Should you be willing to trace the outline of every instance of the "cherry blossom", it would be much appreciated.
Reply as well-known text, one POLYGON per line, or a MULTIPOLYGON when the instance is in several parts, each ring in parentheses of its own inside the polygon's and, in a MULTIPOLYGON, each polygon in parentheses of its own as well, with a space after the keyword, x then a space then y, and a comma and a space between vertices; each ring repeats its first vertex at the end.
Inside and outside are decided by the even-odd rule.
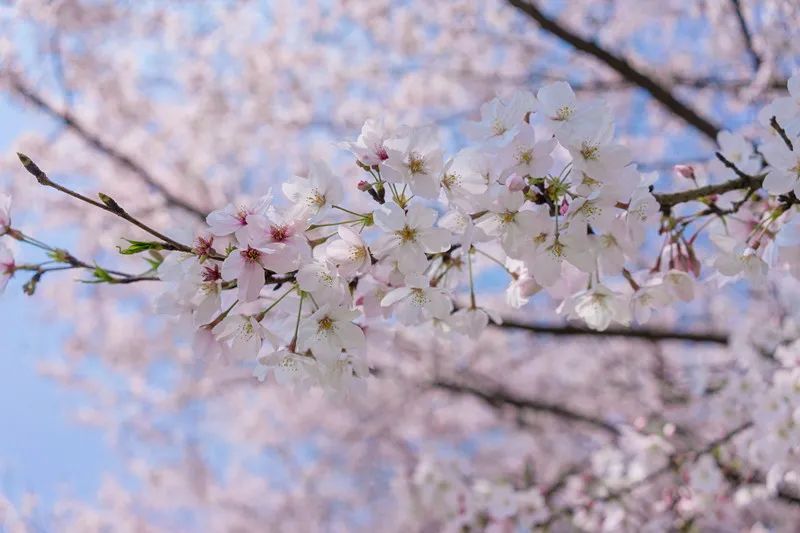
POLYGON ((12 200, 10 195, 0 193, 0 234, 4 234, 8 232, 11 227, 11 202, 12 200))
POLYGON ((434 318, 443 320, 448 317, 453 306, 451 300, 443 289, 436 287, 431 287, 428 280, 423 276, 413 274, 406 276, 406 286, 394 289, 388 292, 380 302, 383 307, 393 306, 394 313, 403 324, 413 325, 434 318))
POLYGON ((408 128, 386 142, 388 157, 384 164, 383 176, 389 181, 395 183, 408 184, 412 193, 428 198, 434 198, 438 192, 438 177, 442 174, 443 162, 443 154, 438 141, 438 133, 435 127, 431 126, 417 128, 408 128))
POLYGON ((137 487, 103 487, 98 502, 60 502, 63 523, 78 531, 130 524, 166 529, 259 530, 265 522, 278 531, 386 529, 402 531, 631 530, 791 530, 797 518, 797 283, 786 274, 800 275, 796 160, 800 115, 798 75, 789 78, 787 56, 799 46, 786 32, 794 13, 785 4, 717 3, 659 6, 661 32, 653 32, 642 2, 612 2, 605 11, 581 0, 562 13, 538 2, 432 5, 416 2, 380 5, 332 2, 323 9, 269 6, 269 33, 247 3, 193 17, 166 9, 127 9, 83 3, 44 8, 28 1, 13 9, 38 43, 18 50, 4 41, 3 90, 59 124, 58 134, 19 136, 23 167, 44 189, 14 175, 15 227, 11 227, 7 196, 0 196, 0 231, 15 251, 0 243, 0 282, 46 299, 48 317, 72 324, 62 359, 42 363, 49 376, 91 394, 93 408, 79 415, 149 457, 132 461, 137 487), (549 16, 573 46, 596 33, 600 38, 575 51, 538 40, 549 16), (720 26, 681 45, 674 38, 699 20, 720 26), (138 57, 151 43, 175 70, 168 74, 138 57), (217 206, 271 184, 285 194, 217 206), (50 244, 51 228, 63 222, 80 235, 50 244), (58 48, 66 61, 39 61, 30 79, 28 62, 58 48), (100 361, 103 381, 80 371, 89 356, 100 361), (121 39, 133 47, 111 55, 103 40, 121 39), (89 284, 50 283, 62 270, 89 284), (124 391, 107 386, 105 371, 124 382, 124 391), (658 75, 642 67, 658 53, 658 75), (171 384, 150 375, 167 366, 171 384), (16 216, 20 203, 41 217, 16 216), (189 41, 192 55, 171 56, 189 41), (646 34, 651 51, 635 46, 646 34), (537 87, 538 80, 573 79, 537 87))
POLYGON ((336 266, 343 275, 351 275, 366 272, 371 264, 371 255, 369 249, 360 235, 351 229, 345 226, 339 226, 337 231, 339 239, 331 241, 326 250, 327 256, 336 266))
POLYGON ((336 359, 339 353, 343 351, 362 349, 365 345, 365 336, 363 330, 352 322, 360 314, 343 306, 333 306, 329 304, 325 304, 300 323, 298 334, 298 348, 301 352, 310 349, 318 356, 336 359))
POLYGON ((237 204, 229 204, 225 208, 211 212, 206 219, 211 233, 218 236, 223 236, 235 234, 237 239, 241 242, 247 242, 249 237, 250 226, 253 215, 262 215, 271 204, 272 200, 271 193, 251 202, 244 201, 237 204))
POLYGON ((15 269, 15 262, 11 250, 0 242, 0 291, 4 290, 6 287, 10 278, 14 275, 15 269))
POLYGON ((417 204, 410 206, 406 212, 396 204, 389 203, 376 210, 374 214, 375 224, 387 232, 374 246, 377 256, 382 259, 387 257, 397 261, 400 271, 405 274, 415 274, 423 271, 427 265, 426 253, 442 253, 450 246, 450 234, 446 229, 433 227, 437 217, 435 211, 417 204))

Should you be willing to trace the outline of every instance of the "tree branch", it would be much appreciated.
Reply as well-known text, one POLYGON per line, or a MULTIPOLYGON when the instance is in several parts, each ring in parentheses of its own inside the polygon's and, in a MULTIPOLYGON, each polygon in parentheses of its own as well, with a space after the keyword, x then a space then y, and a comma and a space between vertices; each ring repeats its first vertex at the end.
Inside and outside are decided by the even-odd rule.
POLYGON ((747 52, 750 56, 753 63, 754 70, 758 71, 762 62, 761 58, 753 47, 752 36, 743 12, 740 0, 731 0, 734 13, 737 19, 747 52))
POLYGON ((619 429, 613 425, 600 419, 570 409, 557 404, 539 400, 523 398, 501 388, 496 388, 492 390, 485 390, 466 384, 439 378, 431 384, 433 387, 455 393, 474 396, 496 409, 505 406, 510 406, 518 409, 546 413, 568 421, 586 424, 615 436, 621 433, 619 429))
POLYGON ((742 189, 757 189, 761 187, 764 176, 745 176, 719 184, 709 185, 685 191, 670 193, 654 194, 654 196, 663 209, 668 208, 683 203, 709 196, 721 194, 732 191, 742 189))
POLYGON ((537 333, 559 336, 582 336, 635 338, 653 341, 671 340, 728 345, 728 336, 722 333, 712 332, 693 332, 663 329, 659 328, 637 328, 611 327, 602 331, 594 330, 584 326, 564 325, 549 325, 528 323, 505 318, 503 323, 495 327, 517 329, 537 333))
POLYGON ((613 54, 596 43, 586 39, 544 14, 534 2, 523 0, 508 0, 508 3, 537 22, 542 29, 561 40, 569 44, 579 51, 596 58, 623 77, 647 92, 665 108, 713 141, 720 130, 718 126, 678 99, 667 89, 650 77, 629 63, 625 58, 613 54))
POLYGON ((96 201, 59 184, 53 181, 27 156, 18 152, 18 157, 26 171, 36 178, 39 184, 50 187, 91 205, 115 215, 125 220, 161 240, 160 244, 166 249, 192 253, 192 248, 176 241, 143 223, 129 214, 112 198, 102 193, 98 194, 102 202, 96 201))
POLYGON ((165 186, 157 181, 152 174, 130 157, 104 141, 97 135, 89 130, 75 117, 67 111, 59 111, 38 94, 14 77, 11 82, 12 90, 22 97, 35 107, 61 123, 77 135, 98 152, 110 158, 139 177, 142 181, 162 195, 168 205, 181 209, 204 221, 206 213, 200 209, 167 190, 165 186))
POLYGON ((641 478, 625 486, 611 491, 606 494, 592 499, 590 503, 581 505, 566 506, 552 512, 548 518, 533 525, 537 527, 547 527, 562 518, 572 515, 579 509, 588 507, 599 502, 607 502, 619 499, 670 471, 678 471, 686 461, 695 462, 702 456, 711 452, 716 448, 728 442, 744 431, 752 427, 752 422, 747 422, 736 427, 720 437, 710 442, 701 449, 687 452, 671 454, 663 466, 652 471, 641 478))

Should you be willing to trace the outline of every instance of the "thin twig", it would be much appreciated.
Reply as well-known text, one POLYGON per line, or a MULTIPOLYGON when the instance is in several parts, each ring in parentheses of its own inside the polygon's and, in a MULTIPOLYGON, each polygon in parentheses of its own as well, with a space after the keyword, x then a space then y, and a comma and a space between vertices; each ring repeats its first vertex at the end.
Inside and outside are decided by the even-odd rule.
POLYGON ((793 151, 793 144, 784 128, 780 125, 778 121, 776 116, 772 116, 770 120, 770 124, 773 129, 778 133, 790 151, 793 151))
POLYGON ((732 6, 739 25, 747 52, 750 56, 753 63, 753 70, 758 71, 762 63, 762 59, 755 50, 753 44, 752 35, 743 12, 740 0, 731 0, 732 6))
POLYGON ((595 42, 587 40, 549 16, 545 15, 535 2, 524 0, 508 0, 508 3, 538 23, 542 29, 578 50, 599 60, 627 80, 643 89, 665 108, 710 139, 714 141, 721 128, 715 124, 685 103, 681 101, 666 88, 649 76, 635 67, 624 57, 618 56, 613 54, 595 42))
POLYGON ((47 186, 115 215, 127 221, 159 239, 163 242, 165 248, 167 249, 192 253, 191 247, 181 244, 141 222, 129 214, 114 200, 110 197, 101 193, 100 196, 102 202, 96 201, 59 184, 53 181, 27 156, 18 152, 17 154, 23 166, 30 174, 34 176, 41 185, 47 186))

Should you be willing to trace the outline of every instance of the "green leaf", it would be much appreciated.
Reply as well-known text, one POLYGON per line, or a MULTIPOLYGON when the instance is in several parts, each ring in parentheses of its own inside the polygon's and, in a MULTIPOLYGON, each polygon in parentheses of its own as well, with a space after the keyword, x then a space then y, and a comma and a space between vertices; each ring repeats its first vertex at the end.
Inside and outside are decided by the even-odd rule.
POLYGON ((148 241, 139 241, 124 239, 131 245, 126 248, 118 247, 119 252, 124 255, 134 255, 145 251, 154 250, 159 250, 163 249, 163 244, 158 242, 148 241))
POLYGON ((93 272, 93 274, 97 282, 108 282, 110 283, 114 281, 113 277, 104 269, 100 266, 96 266, 93 272))

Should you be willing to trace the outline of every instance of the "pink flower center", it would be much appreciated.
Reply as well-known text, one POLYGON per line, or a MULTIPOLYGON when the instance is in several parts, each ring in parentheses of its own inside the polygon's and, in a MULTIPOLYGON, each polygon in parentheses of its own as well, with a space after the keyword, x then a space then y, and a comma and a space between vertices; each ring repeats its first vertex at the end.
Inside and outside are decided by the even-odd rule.
POLYGON ((285 225, 281 225, 277 226, 270 226, 270 234, 273 241, 278 242, 282 242, 289 238, 291 235, 290 229, 285 225))
POLYGON ((219 266, 215 264, 216 265, 210 266, 205 266, 201 275, 204 282, 213 282, 221 279, 222 278, 219 266))
POLYGON ((211 251, 213 243, 213 237, 206 238, 199 236, 196 241, 194 250, 197 255, 202 256, 208 255, 211 251))
POLYGON ((243 257, 246 262, 251 263, 256 263, 260 261, 261 255, 260 251, 249 246, 246 250, 240 251, 241 256, 243 257))

